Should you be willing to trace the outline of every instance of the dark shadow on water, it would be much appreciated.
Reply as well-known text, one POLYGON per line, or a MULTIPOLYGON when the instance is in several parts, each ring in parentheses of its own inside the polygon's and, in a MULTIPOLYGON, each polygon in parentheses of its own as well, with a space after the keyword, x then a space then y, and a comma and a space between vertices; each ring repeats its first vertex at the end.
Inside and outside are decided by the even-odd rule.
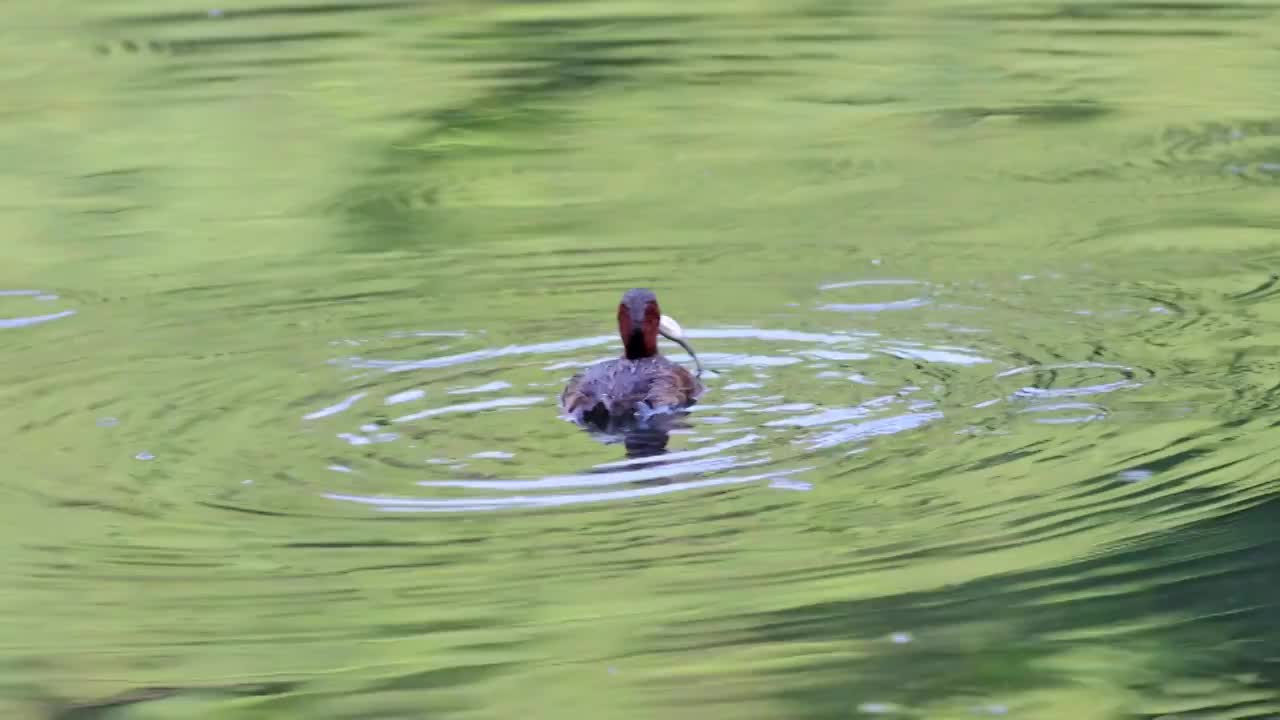
POLYGON ((133 708, 163 701, 186 699, 190 702, 224 703, 240 699, 283 695, 296 689, 300 684, 291 682, 241 683, 224 686, 188 687, 144 687, 128 691, 106 698, 76 702, 52 702, 47 717, 51 720, 108 720, 128 712, 133 708))
POLYGON ((1089 3, 1073 2, 1011 11, 1003 9, 964 9, 947 13, 952 16, 991 21, 1016 22, 1096 21, 1127 21, 1141 20, 1153 22, 1168 21, 1223 21, 1264 19, 1275 13, 1277 7, 1271 3, 1206 2, 1127 2, 1089 3))
MULTIPOLYGON (((789 76, 797 71, 781 66, 772 52, 757 60, 727 59, 708 65, 684 65, 691 54, 716 55, 715 19, 696 12, 580 16, 576 11, 562 16, 499 20, 479 29, 426 36, 419 47, 439 58, 443 49, 461 78, 469 78, 486 91, 471 100, 451 106, 428 106, 408 114, 421 124, 391 143, 332 205, 350 226, 345 249, 355 252, 425 249, 444 242, 462 244, 494 234, 493 224, 511 223, 522 232, 573 233, 577 228, 575 214, 504 209, 490 214, 480 235, 472 215, 439 199, 448 195, 454 176, 443 165, 495 154, 515 156, 556 151, 555 138, 569 130, 578 119, 576 103, 600 102, 603 93, 668 83, 673 75, 689 86, 751 83, 765 78, 789 76), (707 35, 699 38, 688 29, 706 22, 707 35)), ((837 27, 830 33, 784 33, 783 45, 862 42, 879 36, 837 27)), ((782 17, 848 17, 864 14, 864 6, 822 0, 790 9, 782 17)), ((788 62, 835 57, 829 53, 790 53, 784 56, 788 62)))
POLYGON ((720 618, 707 629, 695 622, 667 627, 650 647, 657 652, 681 653, 686 648, 849 642, 854 655, 823 653, 777 674, 778 695, 796 710, 790 717, 819 718, 849 717, 849 707, 864 703, 888 703, 913 711, 941 702, 1000 708, 1028 692, 1079 683, 1080 666, 1054 666, 1057 657, 1096 655, 1098 666, 1088 673, 1100 678, 1117 672, 1105 664, 1119 652, 1143 658, 1143 669, 1116 675, 1113 688, 1133 694, 1131 717, 1159 717, 1171 701, 1206 714, 1231 710, 1231 717, 1270 718, 1280 694, 1280 670, 1272 650, 1280 640, 1280 625, 1274 621, 1280 596, 1280 544, 1275 531, 1280 518, 1280 501, 1273 497, 1250 507, 1192 524, 1068 564, 1004 574, 918 592, 800 604, 789 609, 737 616, 744 629, 728 635, 718 629, 734 619, 720 618), (1197 683, 1194 692, 1177 690, 1181 679, 1197 683), (1185 652, 1184 648, 1213 648, 1207 652, 1185 652))
MULTIPOLYGON (((423 49, 451 48, 458 74, 491 90, 462 105, 428 107, 410 114, 422 124, 387 147, 369 170, 335 202, 335 208, 352 227, 348 249, 357 252, 415 249, 441 241, 468 242, 472 229, 466 215, 441 204, 439 198, 448 188, 449 174, 441 171, 442 164, 496 153, 503 156, 548 152, 543 137, 549 129, 572 125, 574 113, 563 100, 611 86, 635 82, 672 63, 673 49, 688 42, 671 38, 672 27, 693 21, 697 16, 656 14, 619 17, 554 17, 500 21, 481 31, 463 31, 424 40, 423 49), (603 28, 617 37, 600 37, 603 28), (459 136, 471 140, 465 143, 451 142, 459 136), (477 138, 491 138, 494 142, 473 142, 477 138)), ((565 219, 557 219, 555 231, 570 231, 565 219)))
POLYGON ((937 115, 939 122, 944 125, 955 126, 966 126, 989 118, 1006 117, 1025 122, 1046 123, 1065 123, 1094 121, 1113 113, 1115 109, 1092 102, 1063 102, 1032 105, 1020 105, 984 107, 951 108, 939 111, 937 115))
POLYGON ((49 720, 116 720, 129 717, 239 717, 251 715, 255 717, 409 717, 404 708, 398 706, 403 696, 409 693, 419 698, 414 701, 413 716, 438 717, 459 709, 454 700, 444 697, 434 701, 420 699, 423 693, 436 698, 453 689, 474 685, 513 668, 512 662, 461 664, 425 670, 409 667, 385 677, 371 681, 358 689, 345 688, 330 692, 323 683, 283 682, 252 682, 220 686, 177 686, 141 687, 108 697, 83 701, 47 700, 43 702, 47 709, 43 716, 49 720), (336 706, 350 705, 339 710, 336 706))
POLYGON ((299 5, 280 5, 222 10, 214 8, 198 10, 122 15, 108 19, 103 24, 107 26, 168 26, 186 23, 226 23, 240 21, 261 20, 269 18, 291 17, 342 16, 357 13, 365 13, 392 10, 408 10, 420 6, 414 2, 366 0, 358 3, 334 3, 299 5))

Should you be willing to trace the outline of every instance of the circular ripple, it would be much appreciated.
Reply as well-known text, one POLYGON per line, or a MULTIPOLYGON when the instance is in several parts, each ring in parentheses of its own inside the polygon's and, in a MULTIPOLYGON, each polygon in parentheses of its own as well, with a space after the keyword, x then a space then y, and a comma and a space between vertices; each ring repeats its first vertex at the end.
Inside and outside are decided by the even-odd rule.
MULTIPOLYGON (((351 391, 300 410, 297 419, 304 431, 325 437, 330 450, 316 468, 326 474, 322 495, 330 501, 388 512, 457 512, 556 507, 638 499, 724 486, 752 486, 769 490, 814 488, 814 480, 855 459, 858 467, 881 461, 865 454, 885 442, 900 442, 909 453, 945 438, 1011 432, 1020 419, 1042 426, 1093 424, 1110 418, 1112 398, 1140 392, 1157 374, 1141 364, 1104 360, 1098 333, 1114 335, 1120 322, 1129 336, 1158 326, 1176 312, 1137 312, 1170 305, 1140 295, 1080 306, 1079 300, 1097 296, 1075 287, 1058 308, 1044 305, 1045 282, 1073 283, 1061 275, 1042 280, 1026 274, 998 287, 986 284, 950 293, 949 303, 936 303, 940 291, 929 283, 898 279, 857 279, 821 285, 811 309, 790 314, 798 326, 823 330, 764 327, 687 328, 706 368, 707 394, 689 413, 644 438, 583 432, 571 425, 555 423, 557 392, 575 371, 613 356, 617 340, 613 335, 566 338, 531 344, 490 345, 484 333, 446 329, 390 333, 380 338, 334 340, 333 348, 360 350, 329 361, 354 386, 351 391), (898 320, 875 331, 858 325, 858 318, 884 310, 898 320), (832 328, 832 310, 849 314, 849 327, 832 328), (1057 323, 1063 332, 1045 335, 1045 326, 1057 323), (1050 347, 1035 344, 1046 339, 1066 341, 1050 347), (869 293, 896 294, 872 300, 869 293)), ((1058 451, 1090 439, 1061 438, 1058 451)))
MULTIPOLYGON (((554 422, 558 392, 573 372, 612 356, 618 339, 605 335, 496 347, 484 346, 481 333, 441 332, 391 335, 375 340, 338 340, 334 346, 369 351, 332 359, 331 364, 361 386, 327 403, 306 409, 297 417, 304 429, 331 438, 326 499, 393 512, 454 512, 566 506, 651 497, 684 491, 735 485, 757 485, 769 489, 803 490, 812 487, 800 476, 835 458, 861 452, 878 439, 918 430, 944 419, 938 400, 947 393, 930 374, 937 365, 967 370, 993 362, 969 348, 887 338, 863 331, 808 332, 783 328, 726 327, 685 330, 708 369, 704 379, 710 389, 700 404, 643 437, 582 432, 570 424, 554 422), (395 338, 432 338, 433 352, 385 347, 395 338), (456 348, 437 342, 444 337, 459 341, 456 348)), ((687 355, 672 354, 674 361, 689 362, 687 355)))
MULTIPOLYGON (((913 460, 943 450, 968 459, 950 472, 1015 463, 1031 455, 1068 458, 1098 444, 1105 433, 1114 432, 1117 411, 1164 412, 1143 390, 1160 379, 1168 396, 1175 365, 1152 354, 1153 339, 1168 331, 1169 317, 1198 318, 1211 311, 1148 312, 1172 304, 1140 286, 1097 293, 1082 278, 1025 276, 947 288, 947 302, 937 302, 940 291, 914 281, 846 281, 818 289, 811 304, 787 310, 787 326, 686 327, 705 367, 708 391, 698 405, 643 434, 586 432, 557 418, 557 395, 573 372, 616 355, 614 334, 557 338, 535 343, 494 343, 499 331, 442 327, 331 339, 330 380, 308 373, 308 384, 336 388, 293 401, 287 422, 304 441, 310 462, 289 475, 314 492, 315 512, 460 513, 662 502, 683 493, 739 494, 824 491, 850 473, 869 485, 866 503, 920 471, 932 478, 940 465, 913 460), (929 302, 889 313, 832 313, 826 306, 829 293, 867 290, 931 298, 929 302), (1010 451, 1024 431, 1028 450, 1010 451)), ((296 492, 271 494, 266 483, 235 484, 221 495, 222 507, 258 512, 297 513, 296 492)), ((949 506, 949 522, 986 522, 988 504, 959 499, 943 484, 923 482, 909 494, 949 506)), ((1178 307, 1211 307, 1203 298, 1187 296, 1178 307)), ((1057 492, 1070 507, 1073 489, 1064 484, 1057 492)), ((691 359, 664 344, 674 360, 688 364, 691 359)))

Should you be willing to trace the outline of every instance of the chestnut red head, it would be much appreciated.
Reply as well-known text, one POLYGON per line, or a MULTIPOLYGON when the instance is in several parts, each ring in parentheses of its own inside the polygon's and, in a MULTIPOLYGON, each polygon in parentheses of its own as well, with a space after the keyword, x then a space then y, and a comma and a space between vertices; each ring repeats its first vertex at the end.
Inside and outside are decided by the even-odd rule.
POLYGON ((618 307, 618 321, 619 333, 623 344, 625 357, 633 360, 653 356, 659 352, 657 343, 661 314, 656 295, 648 289, 639 288, 628 291, 624 294, 618 307))

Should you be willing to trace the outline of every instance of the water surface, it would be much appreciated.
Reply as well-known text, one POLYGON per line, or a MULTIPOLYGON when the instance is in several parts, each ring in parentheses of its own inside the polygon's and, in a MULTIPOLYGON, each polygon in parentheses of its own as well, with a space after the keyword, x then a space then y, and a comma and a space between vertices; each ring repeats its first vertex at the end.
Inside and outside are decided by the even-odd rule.
POLYGON ((11 452, 0 486, 5 553, 0 632, 0 715, 19 718, 785 717, 1278 718, 1276 514, 1280 130, 1274 74, 1280 22, 1273 4, 923 0, 915 3, 395 2, 190 6, 123 0, 63 7, 24 2, 8 9, 0 52, 0 340, 0 426, 11 452), (610 321, 620 293, 638 284, 654 288, 709 367, 703 401, 659 439, 588 434, 556 417, 555 396, 574 371, 618 352, 610 321))

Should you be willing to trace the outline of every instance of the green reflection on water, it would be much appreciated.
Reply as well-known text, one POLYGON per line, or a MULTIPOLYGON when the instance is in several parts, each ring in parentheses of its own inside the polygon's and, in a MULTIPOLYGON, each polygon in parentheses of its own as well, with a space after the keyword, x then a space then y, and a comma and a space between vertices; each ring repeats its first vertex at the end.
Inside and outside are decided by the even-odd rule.
POLYGON ((841 717, 882 713, 920 717, 1267 717, 1280 711, 1274 690, 1276 313, 1273 305, 1280 149, 1269 53, 1280 33, 1267 3, 777 3, 295 4, 179 10, 141 1, 61 9, 27 3, 9 9, 1 47, 0 289, 46 293, 0 296, 0 320, 75 314, 0 330, 0 426, 13 449, 0 490, 7 548, 0 628, 0 707, 5 717, 841 717), (518 480, 581 474, 622 454, 555 419, 553 395, 571 367, 614 352, 608 344, 489 356, 495 350, 606 334, 619 292, 652 285, 718 373, 690 434, 672 436, 676 452, 753 435, 693 479, 785 472, 813 489, 796 493, 757 482, 541 510, 392 515, 332 495, 460 501, 471 490, 418 485, 419 480, 518 480), (856 408, 879 420, 920 420, 878 436, 815 414, 856 408), (395 421, 416 411, 504 397, 532 399, 519 407, 395 421), (459 359, 398 374, 360 360, 408 362, 459 359), (748 327, 809 334, 730 337, 709 331, 748 327), (349 409, 313 420, 301 418, 357 394, 349 409), (418 390, 424 399, 388 405, 391 395, 418 390))

